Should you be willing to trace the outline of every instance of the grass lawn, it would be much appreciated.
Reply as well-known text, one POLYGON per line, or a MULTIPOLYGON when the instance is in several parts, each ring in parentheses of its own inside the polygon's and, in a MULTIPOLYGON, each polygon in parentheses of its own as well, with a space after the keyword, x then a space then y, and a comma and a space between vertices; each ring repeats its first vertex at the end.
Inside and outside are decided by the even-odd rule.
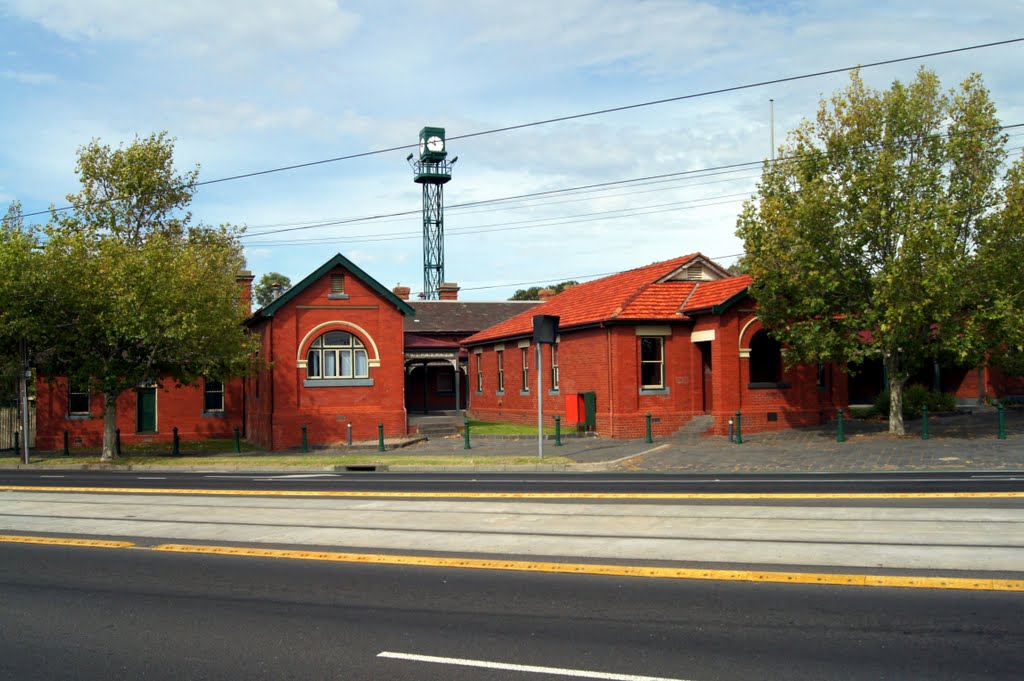
MULTIPOLYGON (((513 465, 538 464, 537 456, 496 456, 448 455, 423 456, 382 453, 359 455, 320 455, 312 453, 297 455, 235 455, 227 456, 214 454, 171 456, 148 456, 136 454, 126 454, 113 461, 115 465, 207 466, 229 465, 240 468, 250 467, 256 468, 272 466, 277 468, 298 467, 325 467, 343 465, 370 464, 430 466, 513 465)), ((31 459, 33 465, 52 466, 94 464, 100 463, 98 454, 64 456, 52 453, 43 456, 33 455, 31 459)), ((563 464, 574 463, 571 459, 558 456, 545 456, 544 464, 563 464)), ((19 464, 21 459, 16 456, 6 456, 6 452, 0 458, 0 464, 19 464)))
MULTIPOLYGON (((537 424, 527 425, 510 423, 470 420, 471 435, 489 435, 536 436, 537 432, 537 424)), ((550 435, 555 435, 555 425, 544 425, 544 433, 550 435)), ((567 428, 563 425, 561 431, 564 436, 573 431, 567 428)))

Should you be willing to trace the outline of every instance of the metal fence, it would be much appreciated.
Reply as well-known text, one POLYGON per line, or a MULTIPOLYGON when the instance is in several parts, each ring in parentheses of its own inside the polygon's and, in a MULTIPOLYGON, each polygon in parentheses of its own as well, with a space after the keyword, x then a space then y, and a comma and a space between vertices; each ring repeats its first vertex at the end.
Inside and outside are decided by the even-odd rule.
MULTIPOLYGON (((15 450, 15 434, 20 432, 19 409, 15 406, 0 406, 0 450, 15 450)), ((30 402, 29 411, 29 448, 35 448, 36 420, 36 412, 34 404, 30 402)))

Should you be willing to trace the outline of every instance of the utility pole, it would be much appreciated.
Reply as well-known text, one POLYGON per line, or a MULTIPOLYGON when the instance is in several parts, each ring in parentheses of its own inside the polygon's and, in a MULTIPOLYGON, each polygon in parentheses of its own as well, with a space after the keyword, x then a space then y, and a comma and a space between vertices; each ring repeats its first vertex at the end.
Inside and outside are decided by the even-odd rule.
POLYGON ((22 463, 29 464, 29 416, 28 393, 28 382, 31 378, 31 371, 28 360, 27 340, 23 338, 20 342, 20 362, 18 374, 19 405, 21 416, 21 422, 20 427, 21 431, 22 463))

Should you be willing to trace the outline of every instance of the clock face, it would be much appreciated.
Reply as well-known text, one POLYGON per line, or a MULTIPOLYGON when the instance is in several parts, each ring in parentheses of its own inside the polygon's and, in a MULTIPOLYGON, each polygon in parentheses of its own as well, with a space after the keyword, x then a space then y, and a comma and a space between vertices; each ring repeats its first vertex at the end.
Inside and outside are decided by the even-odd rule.
POLYGON ((429 151, 434 152, 441 152, 444 148, 444 140, 440 137, 435 135, 430 137, 426 141, 426 147, 429 151))

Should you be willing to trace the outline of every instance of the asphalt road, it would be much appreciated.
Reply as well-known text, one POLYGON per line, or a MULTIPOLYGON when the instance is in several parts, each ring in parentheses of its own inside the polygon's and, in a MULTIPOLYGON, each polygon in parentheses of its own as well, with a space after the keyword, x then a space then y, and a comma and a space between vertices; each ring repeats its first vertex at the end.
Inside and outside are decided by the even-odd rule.
POLYGON ((190 472, 151 471, 0 470, 0 486, 93 487, 113 487, 134 489, 317 490, 341 490, 395 492, 510 492, 687 493, 871 493, 962 492, 1024 492, 1024 472, 1002 472, 818 474, 741 474, 737 475, 609 473, 444 473, 438 474, 291 472, 236 472, 232 471, 190 472))
POLYGON ((704 582, 340 564, 216 556, 161 554, 146 551, 3 545, 0 555, 0 679, 146 679, 151 681, 195 679, 495 680, 545 678, 685 679, 689 681, 941 679, 1017 679, 1024 664, 1024 596, 1020 593, 943 591, 704 582), (544 667, 541 674, 496 664, 544 667))

